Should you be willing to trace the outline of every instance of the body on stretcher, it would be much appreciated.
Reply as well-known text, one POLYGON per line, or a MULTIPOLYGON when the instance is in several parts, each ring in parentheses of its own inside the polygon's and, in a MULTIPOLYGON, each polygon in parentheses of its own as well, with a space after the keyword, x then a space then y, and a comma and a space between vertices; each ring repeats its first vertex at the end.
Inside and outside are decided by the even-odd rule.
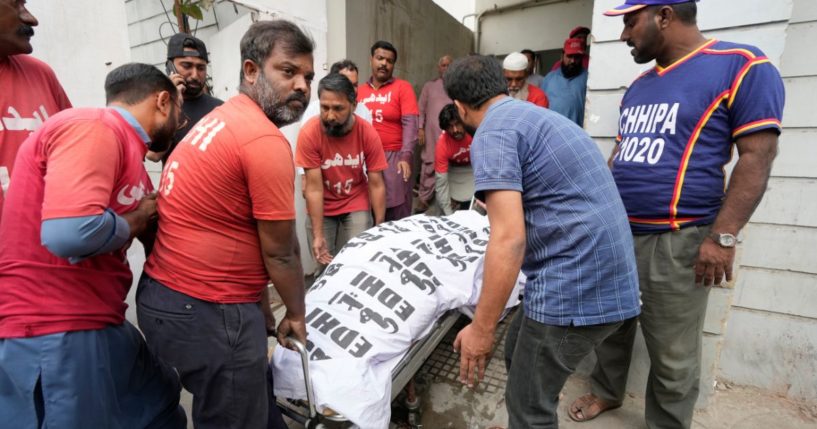
MULTIPOLYGON (((335 258, 307 294, 307 319, 308 343, 299 348, 299 353, 281 348, 276 348, 272 361, 276 396, 280 398, 278 404, 284 414, 308 427, 337 427, 330 422, 350 422, 362 429, 383 429, 389 426, 391 402, 409 381, 457 320, 460 309, 476 305, 479 296, 482 264, 489 231, 487 219, 474 211, 461 211, 447 217, 433 218, 420 215, 381 225, 368 230, 349 242, 335 258), (320 415, 318 409, 335 411, 320 415)), ((516 306, 519 293, 514 293, 508 307, 516 306)), ((523 284, 521 275, 518 288, 523 284)))

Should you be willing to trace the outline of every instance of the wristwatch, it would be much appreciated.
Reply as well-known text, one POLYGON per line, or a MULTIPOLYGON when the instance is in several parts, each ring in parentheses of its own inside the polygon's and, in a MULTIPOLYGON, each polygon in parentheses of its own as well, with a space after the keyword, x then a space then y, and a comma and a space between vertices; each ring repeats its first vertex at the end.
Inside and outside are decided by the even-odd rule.
POLYGON ((715 243, 722 247, 727 248, 734 248, 738 242, 737 238, 735 235, 727 233, 718 233, 712 232, 709 236, 715 243))

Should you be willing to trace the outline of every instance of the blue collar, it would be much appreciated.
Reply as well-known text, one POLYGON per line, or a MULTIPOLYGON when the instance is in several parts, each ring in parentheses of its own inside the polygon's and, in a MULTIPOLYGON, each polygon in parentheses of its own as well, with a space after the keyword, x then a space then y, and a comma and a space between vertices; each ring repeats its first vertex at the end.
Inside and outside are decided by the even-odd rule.
POLYGON ((133 128, 147 147, 150 144, 151 140, 147 133, 141 125, 136 119, 131 112, 121 107, 115 106, 110 107, 117 111, 133 128))

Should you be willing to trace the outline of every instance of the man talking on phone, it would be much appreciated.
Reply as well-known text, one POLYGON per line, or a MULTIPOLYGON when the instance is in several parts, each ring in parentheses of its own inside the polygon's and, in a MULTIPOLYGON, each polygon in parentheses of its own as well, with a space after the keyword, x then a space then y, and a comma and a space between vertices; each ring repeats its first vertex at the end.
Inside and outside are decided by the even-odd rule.
POLYGON ((164 164, 177 145, 194 125, 204 116, 224 102, 208 94, 208 90, 205 84, 207 77, 207 65, 209 61, 206 46, 203 41, 187 33, 177 33, 170 38, 168 42, 166 69, 168 75, 172 78, 176 73, 184 79, 184 88, 183 93, 184 103, 182 107, 184 113, 188 119, 187 125, 175 134, 172 144, 168 150, 161 154, 149 154, 147 158, 161 159, 164 164))

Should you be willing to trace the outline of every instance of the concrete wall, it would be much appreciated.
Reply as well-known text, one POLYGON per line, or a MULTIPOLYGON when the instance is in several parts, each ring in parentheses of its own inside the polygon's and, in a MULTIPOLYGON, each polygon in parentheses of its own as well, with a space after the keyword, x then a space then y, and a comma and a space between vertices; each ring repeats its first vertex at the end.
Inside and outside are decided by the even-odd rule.
POLYGON ((423 84, 427 81, 437 77, 436 65, 439 58, 446 53, 456 57, 466 55, 471 52, 473 44, 473 33, 431 0, 418 1, 410 0, 346 0, 346 55, 360 66, 360 81, 367 80, 371 73, 370 62, 370 47, 376 40, 388 40, 398 49, 398 58, 394 75, 407 80, 413 85, 418 96, 423 84))
POLYGON ((56 2, 48 0, 29 0, 27 7, 39 21, 32 43, 34 50, 33 55, 49 64, 54 70, 73 105, 77 107, 101 107, 105 105, 104 84, 105 77, 110 70, 130 61, 127 33, 123 31, 126 25, 125 7, 122 2, 101 2, 90 0, 77 0, 70 2, 56 2), (90 10, 94 10, 94 19, 105 25, 92 25, 86 17, 90 10))

